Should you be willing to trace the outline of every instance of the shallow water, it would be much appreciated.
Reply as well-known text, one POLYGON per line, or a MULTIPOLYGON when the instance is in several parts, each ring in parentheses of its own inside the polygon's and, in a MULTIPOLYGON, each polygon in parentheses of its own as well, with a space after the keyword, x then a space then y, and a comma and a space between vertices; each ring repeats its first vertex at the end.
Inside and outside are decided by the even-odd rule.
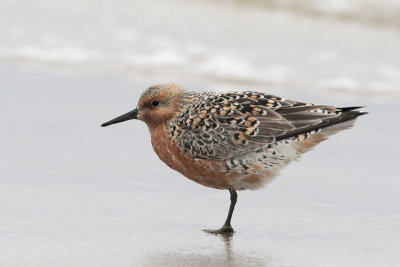
POLYGON ((302 1, 298 0, 238 1, 182 1, 178 0, 156 1, 134 1, 120 0, 111 2, 98 0, 62 1, 39 0, 35 1, 20 0, 16 1, 2 1, 0 11, 0 60, 76 71, 78 70, 119 73, 135 79, 150 75, 160 81, 175 81, 184 82, 196 80, 216 82, 234 86, 263 87, 267 86, 286 89, 299 88, 316 92, 334 92, 371 98, 400 99, 400 42, 399 1, 360 0, 346 1, 302 1))
MULTIPOLYGON (((224 221, 229 204, 229 192, 201 187, 163 165, 152 151, 148 132, 144 123, 133 121, 105 128, 100 127, 101 123, 134 107, 142 89, 148 86, 147 81, 135 81, 110 75, 64 75, 6 65, 0 67, 1 88, 0 175, 0 266, 186 266, 199 265, 222 266, 397 266, 399 261, 400 235, 398 160, 399 143, 389 141, 396 140, 399 126, 392 121, 393 114, 400 112, 397 104, 388 102, 384 105, 363 99, 332 98, 328 95, 301 94, 295 91, 274 93, 290 98, 345 105, 367 105, 368 115, 360 118, 355 128, 332 137, 283 171, 282 175, 262 190, 240 192, 232 223, 236 233, 230 238, 206 234, 200 229, 220 227, 224 221)), ((195 89, 202 86, 193 84, 189 87, 195 89)))

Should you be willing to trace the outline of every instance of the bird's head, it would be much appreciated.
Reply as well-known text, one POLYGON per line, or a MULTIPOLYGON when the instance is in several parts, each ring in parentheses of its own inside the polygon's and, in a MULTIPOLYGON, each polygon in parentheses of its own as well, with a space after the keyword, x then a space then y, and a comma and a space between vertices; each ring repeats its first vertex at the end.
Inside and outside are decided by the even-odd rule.
POLYGON ((113 124, 133 119, 138 119, 145 122, 149 128, 153 128, 173 118, 180 108, 180 104, 185 90, 177 84, 173 83, 169 83, 165 84, 158 84, 150 87, 143 92, 135 109, 129 112, 100 125, 103 127, 113 124))

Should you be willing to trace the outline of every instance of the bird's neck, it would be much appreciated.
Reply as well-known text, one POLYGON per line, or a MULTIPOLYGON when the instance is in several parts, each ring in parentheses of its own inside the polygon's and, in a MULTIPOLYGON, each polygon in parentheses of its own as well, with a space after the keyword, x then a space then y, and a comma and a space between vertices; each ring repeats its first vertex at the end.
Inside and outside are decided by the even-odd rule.
POLYGON ((167 163, 171 156, 170 155, 169 146, 170 142, 169 138, 169 134, 167 130, 167 126, 164 124, 160 124, 155 127, 149 127, 149 129, 151 136, 151 141, 153 149, 161 160, 167 163))

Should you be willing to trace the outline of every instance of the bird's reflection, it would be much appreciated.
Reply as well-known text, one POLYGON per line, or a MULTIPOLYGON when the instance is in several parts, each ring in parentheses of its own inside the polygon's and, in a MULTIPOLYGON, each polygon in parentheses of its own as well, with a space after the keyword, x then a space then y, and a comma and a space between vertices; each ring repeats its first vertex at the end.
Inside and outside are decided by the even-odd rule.
POLYGON ((220 235, 220 239, 221 238, 223 242, 225 247, 226 257, 226 262, 227 262, 230 267, 232 263, 233 264, 234 259, 233 258, 232 251, 232 247, 231 243, 232 241, 233 235, 232 233, 230 234, 220 235))
POLYGON ((184 251, 180 252, 152 255, 145 260, 144 266, 265 266, 267 265, 263 259, 252 256, 248 257, 244 251, 240 253, 235 252, 233 246, 234 237, 232 234, 228 235, 212 234, 206 234, 206 237, 212 238, 213 248, 217 240, 224 246, 222 250, 208 252, 208 250, 204 251, 204 247, 199 251, 193 248, 193 252, 184 251))

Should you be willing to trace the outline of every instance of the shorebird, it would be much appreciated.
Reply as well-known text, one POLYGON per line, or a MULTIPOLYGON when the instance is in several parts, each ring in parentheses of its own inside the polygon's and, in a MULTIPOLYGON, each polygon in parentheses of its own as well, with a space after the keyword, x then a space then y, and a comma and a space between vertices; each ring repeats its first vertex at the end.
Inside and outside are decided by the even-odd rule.
POLYGON ((133 119, 137 119, 146 123, 149 129, 153 148, 159 158, 171 168, 179 172, 191 180, 207 187, 229 190, 231 203, 226 221, 220 229, 205 231, 218 234, 230 234, 234 232, 230 222, 237 199, 237 190, 258 189, 277 176, 280 170, 290 162, 298 159, 300 155, 335 133, 353 126, 357 117, 367 113, 358 110, 362 107, 339 107, 299 102, 263 93, 248 91, 223 93, 219 92, 198 92, 188 91, 174 83, 152 85, 143 92, 135 109, 101 125, 105 126, 133 119))

